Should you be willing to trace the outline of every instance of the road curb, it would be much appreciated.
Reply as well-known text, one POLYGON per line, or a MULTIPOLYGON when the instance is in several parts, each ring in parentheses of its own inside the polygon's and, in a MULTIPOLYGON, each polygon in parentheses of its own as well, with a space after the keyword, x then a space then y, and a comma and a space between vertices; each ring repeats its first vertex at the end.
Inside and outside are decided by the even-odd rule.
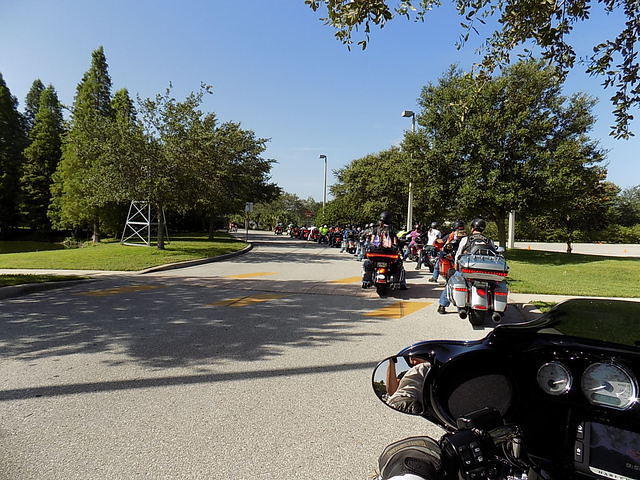
POLYGON ((139 274, 145 274, 183 268, 194 266, 221 261, 236 257, 245 254, 252 250, 254 245, 248 241, 248 245, 244 249, 234 252, 213 257, 203 259, 191 260, 152 267, 136 272, 139 274))
POLYGON ((48 282, 32 283, 10 286, 0 287, 0 300, 23 296, 28 294, 51 290, 74 286, 81 283, 96 281, 96 279, 89 278, 87 279, 83 279, 63 281, 52 281, 48 282))

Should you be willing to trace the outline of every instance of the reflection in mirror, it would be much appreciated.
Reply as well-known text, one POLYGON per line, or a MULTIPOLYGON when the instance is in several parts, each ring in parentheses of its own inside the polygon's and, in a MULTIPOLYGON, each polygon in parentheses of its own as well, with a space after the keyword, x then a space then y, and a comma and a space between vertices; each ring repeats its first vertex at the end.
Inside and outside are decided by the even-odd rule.
POLYGON ((423 411, 422 400, 422 392, 425 378, 429 370, 430 364, 420 357, 390 357, 379 364, 373 374, 373 388, 378 398, 391 408, 400 412, 419 416, 423 411))

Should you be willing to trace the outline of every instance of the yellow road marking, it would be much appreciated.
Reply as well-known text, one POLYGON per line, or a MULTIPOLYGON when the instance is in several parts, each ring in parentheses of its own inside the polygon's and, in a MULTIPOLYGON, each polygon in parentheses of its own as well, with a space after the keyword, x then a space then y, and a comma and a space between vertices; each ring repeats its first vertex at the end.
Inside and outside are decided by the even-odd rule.
POLYGON ((364 316, 373 317, 377 317, 399 319, 422 309, 432 304, 434 302, 416 302, 398 301, 384 307, 365 313, 364 316))
POLYGON ((276 274, 278 272, 256 272, 252 273, 248 273, 232 275, 225 276, 224 278, 248 278, 265 276, 272 275, 276 274))
POLYGON ((362 276, 353 276, 355 277, 350 277, 334 280, 329 281, 329 283, 342 284, 360 283, 362 280, 362 276))
POLYGON ((83 292, 79 293, 79 295, 96 296, 102 296, 113 295, 132 292, 150 290, 160 288, 162 287, 158 285, 130 285, 132 286, 127 286, 98 290, 83 292))
POLYGON ((214 303, 208 304, 208 306, 221 306, 238 307, 242 307, 250 305, 257 303, 264 302, 274 299, 283 298, 285 295, 275 294, 260 294, 258 295, 246 296, 219 301, 214 303))

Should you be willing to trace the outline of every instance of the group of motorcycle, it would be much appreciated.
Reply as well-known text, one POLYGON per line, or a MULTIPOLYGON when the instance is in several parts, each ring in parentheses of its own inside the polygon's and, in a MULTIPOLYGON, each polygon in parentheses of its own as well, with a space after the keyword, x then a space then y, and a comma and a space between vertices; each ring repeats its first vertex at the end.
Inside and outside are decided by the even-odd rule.
MULTIPOLYGON (((420 269, 423 264, 428 266, 430 272, 434 272, 437 263, 440 275, 444 278, 447 297, 451 304, 456 307, 460 318, 468 318, 472 326, 481 326, 490 318, 495 324, 500 322, 507 307, 508 290, 505 280, 508 274, 508 267, 504 254, 504 249, 491 247, 480 241, 475 245, 476 236, 484 239, 483 235, 471 235, 470 247, 459 257, 456 271, 455 259, 456 253, 453 244, 444 240, 447 236, 440 236, 433 241, 431 245, 425 245, 424 234, 418 229, 405 235, 404 241, 406 250, 405 255, 407 260, 416 261, 416 269, 420 269), (458 270, 460 275, 455 275, 458 270)), ((477 218, 478 222, 485 222, 477 218)))
MULTIPOLYGON (((387 406, 402 413, 419 416, 442 427, 446 433, 438 440, 424 436, 411 437, 392 443, 385 448, 378 460, 378 480, 572 480, 601 479, 640 480, 640 389, 635 376, 640 370, 640 336, 640 303, 615 301, 570 300, 557 306, 534 322, 498 326, 484 339, 476 341, 431 340, 416 343, 381 361, 372 374, 372 385, 375 395, 387 406)), ((430 259, 448 258, 451 263, 444 271, 448 297, 463 318, 468 315, 473 324, 482 323, 488 313, 497 323, 506 309, 508 293, 505 280, 508 270, 502 249, 484 247, 473 237, 483 237, 474 230, 453 267, 455 252, 438 242, 426 247, 414 236, 406 258, 434 266, 430 259)))

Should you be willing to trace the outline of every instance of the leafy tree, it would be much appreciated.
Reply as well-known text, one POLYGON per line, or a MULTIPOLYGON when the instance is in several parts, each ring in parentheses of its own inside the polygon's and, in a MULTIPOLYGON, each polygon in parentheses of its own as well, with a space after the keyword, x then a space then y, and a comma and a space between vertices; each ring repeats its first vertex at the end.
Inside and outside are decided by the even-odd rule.
POLYGON ((304 200, 293 194, 283 192, 275 199, 269 202, 260 203, 256 204, 251 216, 259 225, 273 228, 279 221, 285 225, 291 224, 302 225, 309 222, 311 217, 308 216, 307 212, 318 213, 316 216, 316 225, 323 222, 318 216, 321 211, 321 203, 317 202, 312 198, 304 200))
POLYGON ((572 253, 572 243, 578 239, 584 238, 585 234, 603 229, 608 225, 609 219, 607 213, 617 190, 616 186, 605 181, 606 169, 595 164, 598 160, 592 151, 584 151, 585 148, 590 149, 589 145, 581 145, 577 142, 563 144, 559 154, 548 167, 548 178, 544 197, 548 199, 544 214, 533 220, 542 226, 553 236, 567 243, 567 253, 572 253))
MULTIPOLYGON (((602 161, 604 155, 586 135, 595 121, 591 112, 594 101, 581 93, 568 99, 561 95, 560 81, 552 68, 543 68, 539 62, 528 61, 516 64, 506 69, 503 75, 488 79, 481 79, 452 69, 435 85, 429 85, 423 89, 419 102, 422 110, 418 116, 419 132, 407 134, 402 146, 417 159, 412 170, 416 181, 416 197, 436 210, 470 218, 478 215, 496 223, 500 244, 506 244, 506 218, 510 210, 542 212, 550 205, 547 199, 557 202, 553 191, 545 187, 552 178, 550 166, 570 158, 583 164, 596 164, 602 161)), ((571 181, 581 182, 580 174, 587 175, 587 170, 575 167, 570 171, 579 176, 571 181)))
MULTIPOLYGON (((562 2, 524 2, 517 0, 460 0, 455 3, 455 8, 464 19, 461 23, 464 32, 458 45, 459 49, 466 41, 471 31, 477 32, 476 25, 483 24, 488 20, 494 20, 499 27, 487 38, 483 48, 482 71, 489 72, 499 65, 507 65, 510 61, 512 51, 533 44, 539 47, 544 58, 556 66, 559 74, 563 76, 574 66, 576 59, 574 47, 571 34, 575 25, 590 20, 593 5, 601 6, 607 14, 619 11, 626 21, 614 38, 608 39, 594 46, 592 55, 586 59, 587 73, 604 76, 603 87, 616 89, 611 99, 616 122, 612 129, 612 135, 625 138, 633 134, 629 124, 633 118, 630 111, 640 104, 640 65, 636 51, 640 33, 637 22, 640 15, 640 3, 634 0, 610 0, 562 2)), ((321 6, 327 9, 327 16, 323 20, 336 29, 335 37, 349 46, 352 45, 354 32, 362 31, 364 36, 357 42, 363 49, 368 45, 371 28, 377 26, 381 28, 396 18, 423 21, 431 9, 440 5, 441 0, 304 0, 316 12, 321 6)))
POLYGON ((257 138, 253 131, 242 129, 238 123, 226 122, 214 128, 213 139, 201 179, 202 187, 198 203, 209 219, 209 233, 212 238, 216 216, 242 211, 246 202, 268 202, 280 195, 280 189, 270 181, 270 173, 273 160, 263 158, 262 155, 266 149, 267 139, 257 138))
POLYGON ((110 199, 111 193, 100 188, 105 182, 105 173, 101 163, 105 148, 109 143, 107 124, 112 116, 111 93, 111 82, 103 48, 99 47, 92 54, 91 66, 77 87, 73 108, 70 128, 63 145, 63 157, 54 176, 52 188, 52 202, 49 213, 53 225, 59 228, 65 228, 81 226, 92 226, 94 243, 99 241, 100 214, 110 199))
POLYGON ((21 178, 21 209, 27 225, 36 230, 50 230, 50 224, 47 213, 51 198, 51 189, 52 176, 61 158, 61 147, 63 131, 63 120, 60 102, 52 85, 41 91, 39 106, 34 119, 34 123, 29 135, 30 144, 24 151, 25 160, 21 178))
POLYGON ((130 96, 128 91, 126 88, 122 88, 114 93, 113 98, 111 101, 111 107, 114 117, 117 122, 123 122, 126 124, 133 125, 136 121, 137 112, 133 101, 130 96))
POLYGON ((396 146, 378 153, 372 154, 353 161, 346 166, 334 172, 337 182, 330 188, 335 200, 327 204, 326 220, 334 222, 365 223, 375 221, 383 210, 389 211, 392 215, 394 225, 399 226, 405 210, 408 196, 409 163, 407 155, 396 146))
POLYGON ((17 109, 18 102, 11 93, 0 73, 0 234, 4 234, 6 229, 14 225, 17 218, 17 203, 20 171, 23 160, 22 152, 26 145, 26 140, 23 128, 23 119, 17 109))
POLYGON ((614 200, 613 205, 613 220, 623 226, 629 227, 631 226, 640 224, 640 185, 639 185, 620 191, 614 200))
POLYGON ((25 105, 24 118, 27 131, 29 133, 34 126, 36 115, 39 109, 41 93, 45 90, 45 86, 40 79, 35 79, 25 99, 25 105))
MULTIPOLYGON (((111 123, 110 146, 107 158, 107 176, 114 186, 112 200, 121 201, 136 199, 149 201, 158 213, 166 208, 184 213, 198 203, 204 179, 212 178, 211 172, 207 170, 210 151, 215 141, 215 115, 206 114, 199 110, 205 90, 191 94, 183 101, 176 100, 168 89, 163 93, 147 99, 139 99, 139 121, 136 125, 124 120, 125 115, 116 115, 120 120, 111 123)), ((165 246, 164 229, 164 217, 159 214, 157 247, 162 250, 165 246)))

